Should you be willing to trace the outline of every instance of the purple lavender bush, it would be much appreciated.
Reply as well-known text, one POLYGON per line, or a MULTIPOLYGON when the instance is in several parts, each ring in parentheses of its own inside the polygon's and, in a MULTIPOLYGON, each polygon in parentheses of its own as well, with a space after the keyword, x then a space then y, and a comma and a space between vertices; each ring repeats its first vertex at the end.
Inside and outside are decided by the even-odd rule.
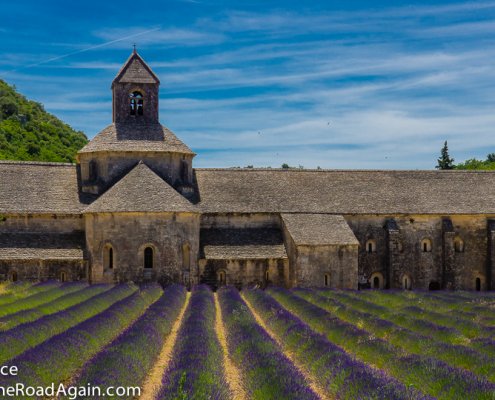
POLYGON ((26 323, 4 332, 0 332, 0 365, 32 347, 36 346, 53 336, 61 333, 75 325, 102 312, 116 302, 121 300, 129 296, 137 290, 136 285, 126 284, 121 284, 110 290, 87 300, 79 304, 62 311, 41 318, 32 322, 26 323))
POLYGON ((86 364, 77 381, 76 386, 84 386, 88 384, 104 387, 115 386, 141 386, 157 358, 167 337, 170 333, 173 325, 186 299, 186 289, 179 285, 171 285, 166 288, 163 294, 127 331, 123 332, 120 336, 88 363, 86 364))
POLYGON ((317 399, 318 397, 309 386, 304 377, 284 354, 279 346, 257 322, 235 288, 231 287, 223 287, 218 293, 222 313, 222 317, 227 333, 227 343, 230 355, 241 372, 248 398, 263 400, 274 399, 317 399))
POLYGON ((193 288, 190 301, 183 320, 174 349, 171 362, 163 377, 162 388, 157 398, 162 399, 232 399, 232 394, 224 376, 223 357, 222 349, 215 331, 215 318, 216 314, 213 294, 208 286, 200 285, 193 288))
POLYGON ((279 336, 285 347, 296 357, 297 361, 307 369, 325 391, 337 399, 354 399, 358 398, 369 399, 423 399, 427 397, 389 376, 383 371, 371 368, 328 340, 324 335, 314 332, 310 327, 284 308, 272 297, 260 290, 244 291, 245 296, 262 316, 269 328, 279 336))
POLYGON ((117 302, 104 311, 58 335, 52 337, 38 346, 32 348, 12 360, 12 365, 16 365, 19 369, 18 375, 13 377, 0 377, 0 386, 7 386, 19 381, 28 386, 47 386, 53 383, 58 384, 69 380, 73 375, 79 369, 96 354, 100 351, 144 313, 147 308, 161 296, 162 290, 158 285, 147 288, 117 302))

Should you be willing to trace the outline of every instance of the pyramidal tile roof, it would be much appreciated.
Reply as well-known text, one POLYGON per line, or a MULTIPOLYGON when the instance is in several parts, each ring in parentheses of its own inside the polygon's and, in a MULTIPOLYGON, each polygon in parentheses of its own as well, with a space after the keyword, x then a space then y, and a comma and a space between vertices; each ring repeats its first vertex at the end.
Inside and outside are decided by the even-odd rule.
POLYGON ((160 83, 158 78, 138 53, 134 50, 128 59, 124 64, 116 76, 112 84, 117 82, 122 83, 130 82, 131 83, 160 83))
POLYGON ((87 153, 105 151, 132 152, 174 152, 186 154, 193 154, 195 153, 175 135, 172 131, 158 123, 154 124, 149 124, 133 122, 134 123, 127 122, 125 123, 112 123, 95 136, 92 140, 81 149, 78 153, 87 153))
POLYGON ((151 170, 147 165, 140 161, 138 165, 83 211, 87 213, 114 212, 116 213, 135 212, 199 212, 196 207, 192 204, 151 170))

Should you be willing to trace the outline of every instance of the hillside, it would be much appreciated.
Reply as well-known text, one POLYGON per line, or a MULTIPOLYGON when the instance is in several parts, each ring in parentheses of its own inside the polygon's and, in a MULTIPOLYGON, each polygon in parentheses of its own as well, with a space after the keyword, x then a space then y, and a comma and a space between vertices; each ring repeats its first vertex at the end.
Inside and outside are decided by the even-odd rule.
POLYGON ((0 79, 0 159, 49 161, 60 162, 74 162, 76 152, 88 142, 87 138, 82 132, 73 130, 70 126, 61 121, 53 115, 45 111, 42 104, 29 100, 5 82, 0 79))

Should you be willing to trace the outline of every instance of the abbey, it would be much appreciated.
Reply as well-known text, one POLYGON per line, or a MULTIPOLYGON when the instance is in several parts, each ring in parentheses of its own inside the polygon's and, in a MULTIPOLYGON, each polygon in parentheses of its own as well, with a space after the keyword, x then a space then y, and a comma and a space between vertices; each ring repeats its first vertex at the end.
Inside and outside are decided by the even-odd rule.
POLYGON ((159 121, 159 79, 135 50, 112 82, 113 104, 113 121, 78 152, 76 164, 0 161, 0 280, 87 280, 91 282, 156 281, 163 283, 178 282, 189 285, 205 282, 215 286, 230 284, 239 286, 266 285, 349 288, 368 287, 376 288, 489 290, 495 288, 495 173, 472 171, 418 171, 247 169, 193 169, 194 152, 159 121))

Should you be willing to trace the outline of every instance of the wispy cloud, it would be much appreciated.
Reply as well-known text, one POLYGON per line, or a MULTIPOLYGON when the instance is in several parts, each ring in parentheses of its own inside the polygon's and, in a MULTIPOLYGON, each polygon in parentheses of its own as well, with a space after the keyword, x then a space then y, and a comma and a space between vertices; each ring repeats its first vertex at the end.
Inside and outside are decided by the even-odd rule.
MULTIPOLYGON (((141 36, 135 41, 141 46, 148 46, 152 45, 159 46, 179 45, 184 46, 195 46, 221 43, 227 39, 222 33, 192 29, 170 28, 162 28, 141 36)), ((112 41, 125 36, 144 31, 146 27, 134 27, 130 28, 113 28, 100 30, 93 32, 94 36, 106 40, 112 41)), ((129 48, 128 43, 120 41, 114 44, 113 48, 129 48)))

